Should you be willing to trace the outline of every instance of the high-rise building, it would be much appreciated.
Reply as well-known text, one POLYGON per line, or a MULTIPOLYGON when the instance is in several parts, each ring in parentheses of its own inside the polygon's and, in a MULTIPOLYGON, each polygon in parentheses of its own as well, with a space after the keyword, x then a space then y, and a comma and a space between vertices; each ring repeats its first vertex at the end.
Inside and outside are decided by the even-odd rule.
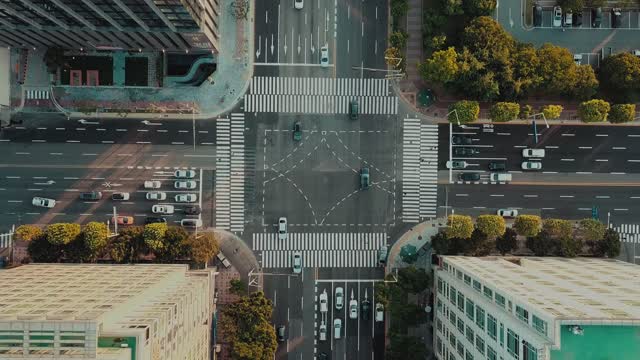
POLYGON ((614 260, 583 258, 553 258, 523 257, 515 258, 442 256, 435 270, 435 302, 434 347, 437 358, 441 360, 557 360, 574 359, 586 360, 605 359, 628 360, 640 359, 640 266, 614 260))
POLYGON ((208 360, 210 355, 211 318, 213 309, 214 276, 211 270, 189 271, 187 265, 135 265, 33 264, 2 271, 0 279, 0 359, 88 359, 111 360, 171 360, 175 359, 208 360))
POLYGON ((13 0, 0 2, 0 45, 16 47, 41 48, 55 47, 79 50, 157 50, 176 51, 201 50, 218 51, 218 42, 219 0, 13 0))

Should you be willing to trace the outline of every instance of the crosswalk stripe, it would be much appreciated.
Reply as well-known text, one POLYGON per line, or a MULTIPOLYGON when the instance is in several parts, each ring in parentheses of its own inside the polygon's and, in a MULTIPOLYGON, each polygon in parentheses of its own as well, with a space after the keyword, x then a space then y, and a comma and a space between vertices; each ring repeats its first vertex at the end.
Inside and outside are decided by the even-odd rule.
POLYGON ((216 226, 222 229, 242 233, 244 229, 244 196, 245 162, 244 139, 244 113, 232 113, 230 118, 218 119, 216 123, 217 162, 216 167, 216 178, 214 183, 216 203, 216 226))
POLYGON ((621 242, 636 244, 640 244, 640 225, 636 224, 621 224, 617 226, 610 224, 610 227, 619 233, 621 242))

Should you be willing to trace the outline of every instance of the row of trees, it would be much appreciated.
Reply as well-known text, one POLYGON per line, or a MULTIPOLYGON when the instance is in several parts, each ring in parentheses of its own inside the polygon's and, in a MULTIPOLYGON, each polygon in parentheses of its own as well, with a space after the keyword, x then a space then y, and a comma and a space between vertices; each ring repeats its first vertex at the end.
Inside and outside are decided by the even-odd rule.
POLYGON ((516 217, 512 228, 507 228, 503 218, 496 215, 482 215, 477 218, 475 224, 470 216, 458 215, 450 215, 447 228, 432 237, 432 245, 436 253, 450 255, 463 254, 473 256, 486 256, 496 250, 503 255, 518 249, 517 235, 526 237, 526 247, 532 251, 536 256, 546 256, 550 255, 571 257, 586 253, 596 256, 617 257, 620 252, 620 242, 618 233, 611 229, 607 229, 605 225, 596 219, 584 219, 579 221, 575 229, 571 221, 560 219, 548 219, 542 220, 539 216, 531 215, 521 215, 516 217))
POLYGON ((214 234, 210 232, 199 233, 197 238, 180 227, 168 227, 166 223, 150 224, 140 227, 125 227, 116 237, 110 237, 106 224, 98 222, 90 222, 83 226, 72 223, 57 223, 48 225, 43 229, 34 225, 22 225, 16 229, 16 234, 20 240, 28 241, 28 252, 32 261, 39 262, 95 262, 99 259, 109 259, 116 263, 138 263, 143 256, 152 255, 156 262, 169 263, 180 261, 191 262, 199 264, 207 263, 219 252, 219 246, 214 234))
POLYGON ((270 322, 273 310, 273 303, 260 292, 256 292, 247 296, 243 296, 236 302, 229 304, 222 308, 222 316, 220 321, 222 330, 221 335, 231 344, 231 358, 237 360, 270 360, 274 358, 277 347, 276 335, 273 327, 270 322))

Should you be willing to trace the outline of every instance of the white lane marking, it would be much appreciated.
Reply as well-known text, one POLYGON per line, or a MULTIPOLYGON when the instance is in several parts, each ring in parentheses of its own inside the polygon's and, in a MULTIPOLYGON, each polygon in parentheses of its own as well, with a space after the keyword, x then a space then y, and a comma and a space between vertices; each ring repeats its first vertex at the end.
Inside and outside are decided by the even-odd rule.
POLYGON ((596 162, 608 162, 608 159, 595 159, 596 162))
POLYGON ((574 196, 572 195, 560 195, 560 198, 574 198, 574 196))
POLYGON ((14 154, 19 155, 30 155, 30 153, 28 152, 17 152, 14 154))
POLYGON ((65 128, 63 127, 59 127, 55 128, 55 130, 65 130, 65 128))
POLYGON ((97 154, 95 153, 83 153, 82 156, 97 156, 97 154))
POLYGON ((608 134, 597 134, 594 136, 599 137, 608 137, 608 134))
POLYGON ((631 137, 640 137, 640 135, 636 134, 629 134, 626 136, 631 137))
POLYGON ((587 211, 592 210, 591 208, 578 208, 579 211, 587 211))
POLYGON ((541 208, 541 210, 555 210, 555 208, 541 208))
POLYGON ((581 149, 592 149, 592 147, 590 146, 581 146, 577 148, 581 149))
POLYGON ((588 174, 592 174, 592 172, 576 172, 576 174, 586 174, 584 175, 588 174))
POLYGON ((98 128, 95 130, 100 131, 106 131, 106 129, 104 128, 98 128))
POLYGON ((150 156, 155 157, 165 157, 169 155, 165 154, 153 154, 150 156))
POLYGON ((47 141, 46 140, 42 140, 38 139, 39 140, 32 140, 32 142, 42 143, 47 141))
POLYGON ((39 177, 34 176, 34 177, 31 178, 35 179, 47 179, 47 177, 39 177))
POLYGON ((127 181, 133 180, 133 178, 121 178, 118 180, 127 181))
POLYGON ((24 201, 20 200, 9 200, 6 202, 13 203, 21 203, 24 201))
POLYGON ((631 196, 630 199, 640 199, 640 196, 631 196))
POLYGON ((628 148, 624 147, 612 147, 612 150, 625 150, 628 148))
POLYGON ((62 179, 67 180, 76 180, 80 178, 76 177, 65 177, 62 179))
POLYGON ((87 129, 85 128, 76 128, 77 131, 84 131, 87 129))
POLYGON ((102 177, 93 177, 90 179, 95 180, 103 180, 106 178, 102 177))
POLYGON ((544 174, 556 174, 559 172, 546 171, 541 172, 544 174))
POLYGON ((137 132, 147 132, 150 130, 146 129, 137 129, 137 132))
POLYGON ((63 153, 48 153, 51 155, 59 156, 63 155, 63 153))
POLYGON ((40 188, 28 188, 27 191, 41 191, 44 189, 40 188))
POLYGON ((8 139, 0 139, 0 142, 10 142, 10 140, 8 139))
POLYGON ((210 158, 214 158, 217 156, 215 155, 199 155, 185 154, 184 157, 197 157, 210 158))
POLYGON ((77 192, 80 190, 76 189, 66 189, 63 191, 68 192, 77 192))
POLYGON ((628 209, 626 208, 615 208, 612 210, 617 211, 628 211, 628 209))
POLYGON ((545 146, 546 149, 557 149, 560 147, 558 146, 545 146))
POLYGON ((132 156, 132 154, 117 154, 117 156, 132 156))
POLYGON ((199 131, 198 132, 198 133, 207 134, 208 134, 208 131, 205 131, 201 130, 199 131))
POLYGON ((78 143, 81 141, 77 140, 68 140, 65 142, 70 143, 78 143))
POLYGON ((107 143, 112 144, 115 142, 113 141, 102 141, 102 143, 107 143))
POLYGON ((477 209, 484 209, 487 207, 481 206, 475 206, 472 208, 477 209))
POLYGON ((201 143, 201 145, 215 145, 213 143, 209 142, 205 142, 201 143))
POLYGON ((514 146, 514 148, 525 148, 528 146, 521 145, 518 145, 514 146))
POLYGON ((7 179, 19 179, 22 177, 18 176, 6 176, 7 179))
POLYGON ((455 196, 465 197, 469 195, 467 194, 455 194, 455 196))
POLYGON ((611 172, 610 174, 619 175, 623 175, 627 173, 623 172, 611 172))
POLYGON ((37 127, 37 130, 45 130, 48 128, 44 127, 37 127))
POLYGON ((512 135, 510 134, 512 133, 506 133, 501 132, 497 133, 497 135, 508 136, 512 135))
POLYGON ((609 196, 605 196, 599 195, 601 196, 596 196, 596 198, 601 199, 608 199, 611 197, 609 196))
POLYGON ((137 141, 136 144, 150 144, 150 142, 141 141, 137 141))
POLYGON ((172 142, 172 145, 184 145, 184 142, 172 142))
POLYGON ((180 130, 177 132, 182 133, 187 133, 190 131, 188 130, 180 130))
POLYGON ((640 160, 631 159, 626 161, 631 162, 637 163, 635 162, 640 162, 640 160))
POLYGON ((561 134, 561 136, 575 136, 575 134, 565 133, 566 134, 561 134))
POLYGON ((121 132, 125 132, 128 130, 126 129, 116 129, 116 131, 121 132))
POLYGON ((574 161, 574 159, 572 158, 562 158, 561 161, 574 161))
POLYGON ((161 130, 156 130, 157 132, 161 132, 165 133, 169 131, 167 130, 159 129, 161 130))
POLYGON ((15 129, 23 130, 27 128, 23 126, 16 126, 15 129))
POLYGON ((537 195, 523 195, 524 197, 529 198, 536 198, 539 196, 537 195))

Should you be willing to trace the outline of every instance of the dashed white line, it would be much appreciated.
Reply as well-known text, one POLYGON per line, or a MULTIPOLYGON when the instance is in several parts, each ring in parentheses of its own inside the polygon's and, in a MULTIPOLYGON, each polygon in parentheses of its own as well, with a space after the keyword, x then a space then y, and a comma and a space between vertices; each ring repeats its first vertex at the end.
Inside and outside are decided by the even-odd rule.
POLYGON ((529 198, 536 198, 539 196, 537 195, 523 195, 524 197, 529 198))
POLYGON ((475 206, 472 208, 477 209, 484 209, 487 207, 481 206, 475 206))
POLYGON ((76 128, 77 131, 86 131, 86 128, 76 128))
POLYGON ((132 156, 132 154, 117 154, 117 156, 132 156))
POLYGON ((560 195, 560 198, 574 198, 574 196, 572 195, 560 195))
POLYGON ((588 174, 592 174, 592 172, 576 172, 576 174, 582 174, 587 175, 588 174))
POLYGON ((48 153, 51 155, 59 156, 63 155, 63 153, 48 153))
POLYGON ((596 198, 601 199, 609 199, 610 197, 611 196, 607 196, 599 195, 601 196, 596 196, 596 198))
POLYGON ((186 130, 180 130, 177 132, 182 133, 187 133, 190 131, 186 130))
POLYGON ((77 192, 80 190, 76 189, 64 189, 65 192, 77 192))
POLYGON ((9 200, 6 202, 13 203, 21 203, 24 201, 20 200, 9 200))
POLYGON ((37 130, 45 130, 48 128, 44 127, 37 127, 37 130))
POLYGON ((455 194, 455 196, 465 197, 469 195, 467 194, 455 194))
POLYGON ((95 153, 83 153, 82 156, 97 156, 97 154, 95 153))
POLYGON ((612 210, 617 211, 627 211, 630 209, 624 208, 615 208, 612 210))
POLYGON ((577 148, 581 149, 591 149, 594 147, 590 146, 581 146, 577 148))
POLYGON ((635 162, 640 162, 640 160, 631 159, 626 161, 631 162, 637 163, 635 162))
POLYGON ((557 149, 560 147, 558 146, 545 146, 546 149, 557 149))
POLYGON ((610 135, 606 134, 597 134, 594 136, 599 137, 607 137, 610 135))
POLYGON ((28 152, 17 152, 14 154, 19 155, 30 155, 30 153, 28 152))
POLYGON ((160 132, 161 132, 165 133, 169 131, 167 130, 160 129, 155 131, 160 132))
POLYGON ((184 145, 184 142, 172 142, 173 145, 184 145))
POLYGON ((504 197, 504 194, 490 194, 490 197, 504 197))
POLYGON ((626 136, 631 137, 640 137, 640 135, 636 134, 629 134, 626 136))
POLYGON ((514 146, 514 148, 525 148, 528 146, 521 145, 518 145, 514 146))
POLYGON ((103 143, 107 143, 112 144, 115 142, 113 141, 101 141, 103 143))
POLYGON ((541 173, 545 174, 556 174, 559 172, 545 171, 541 173))
POLYGON ((206 131, 200 130, 202 131, 198 131, 198 133, 207 134, 208 134, 208 131, 206 131))
POLYGON ((623 172, 611 172, 610 174, 619 175, 623 175, 627 173, 623 172))
POLYGON ((150 144, 150 142, 146 141, 137 141, 136 144, 150 144))
POLYGON ((98 128, 95 130, 100 131, 106 131, 106 129, 104 128, 98 128))
POLYGON ((31 141, 37 143, 43 143, 47 141, 45 140, 35 139, 31 141))
POLYGON ((612 147, 613 150, 625 150, 628 148, 624 147, 612 147))
POLYGON ((215 145, 213 143, 209 142, 205 142, 201 143, 201 145, 215 145))
POLYGON ((563 136, 571 136, 571 137, 575 136, 575 134, 565 133, 560 135, 563 136))
POLYGON ((65 142, 70 143, 78 143, 81 141, 77 140, 68 140, 65 142))
POLYGON ((103 180, 106 178, 102 177, 93 177, 90 179, 95 180, 103 180))
POLYGON ((137 132, 147 132, 150 130, 146 129, 137 129, 137 132))
POLYGON ((77 180, 80 178, 76 177, 65 177, 62 179, 67 180, 77 180))
POLYGON ((574 159, 572 158, 562 158, 561 161, 574 161, 574 159))
POLYGON ((155 157, 165 157, 169 155, 165 154, 153 154, 150 156, 155 157))
POLYGON ((506 133, 501 132, 497 133, 497 135, 508 136, 512 135, 510 134, 512 133, 506 133))
POLYGON ((126 129, 116 129, 116 131, 121 132, 125 132, 128 130, 126 129))
POLYGON ((55 130, 65 130, 65 128, 63 127, 56 127, 55 130))
POLYGON ((541 208, 541 210, 555 210, 555 208, 541 208))
POLYGON ((40 188, 28 188, 27 191, 41 191, 44 189, 40 188))
POLYGON ((595 159, 596 162, 608 162, 608 159, 595 159))
POLYGON ((6 176, 7 179, 19 179, 22 177, 18 176, 6 176))

